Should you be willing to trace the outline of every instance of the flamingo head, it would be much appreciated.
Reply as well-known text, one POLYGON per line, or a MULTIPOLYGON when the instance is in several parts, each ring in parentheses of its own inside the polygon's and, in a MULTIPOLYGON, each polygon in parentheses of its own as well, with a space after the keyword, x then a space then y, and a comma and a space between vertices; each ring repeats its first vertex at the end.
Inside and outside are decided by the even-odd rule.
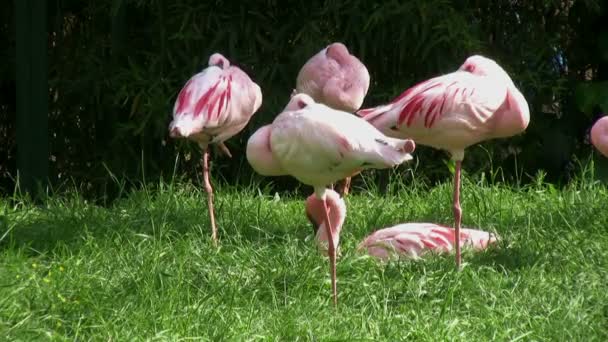
MULTIPOLYGON (((322 253, 327 254, 327 249, 328 237, 325 223, 326 219, 324 204, 322 199, 319 199, 317 195, 313 194, 306 199, 306 214, 313 227, 317 244, 322 253)), ((332 190, 325 190, 325 200, 327 205, 329 218, 333 227, 332 236, 335 246, 338 246, 339 242, 340 233, 346 217, 346 206, 344 201, 336 191, 332 190)))
POLYGON ((326 84, 323 90, 325 104, 335 109, 346 111, 352 113, 360 108, 369 89, 370 79, 369 72, 366 67, 356 56, 352 55, 343 43, 337 42, 329 45, 325 50, 325 56, 339 64, 339 68, 337 72, 340 76, 334 79, 334 83, 326 84))
POLYGON ((210 56, 208 63, 209 66, 216 66, 222 69, 227 69, 230 65, 230 63, 227 58, 225 58, 222 54, 218 53, 215 53, 210 56))
POLYGON ((286 106, 282 111, 294 111, 298 110, 303 109, 311 105, 315 104, 315 101, 309 95, 302 93, 296 93, 295 89, 291 96, 290 100, 286 106))
POLYGON ((468 57, 458 70, 468 72, 475 75, 480 76, 490 76, 499 77, 507 81, 512 84, 512 81, 504 69, 493 60, 489 58, 479 55, 474 55, 469 57, 468 57))
POLYGON ((337 42, 335 43, 329 44, 325 50, 325 54, 329 57, 338 61, 339 62, 343 61, 347 59, 351 56, 347 48, 343 43, 337 42))

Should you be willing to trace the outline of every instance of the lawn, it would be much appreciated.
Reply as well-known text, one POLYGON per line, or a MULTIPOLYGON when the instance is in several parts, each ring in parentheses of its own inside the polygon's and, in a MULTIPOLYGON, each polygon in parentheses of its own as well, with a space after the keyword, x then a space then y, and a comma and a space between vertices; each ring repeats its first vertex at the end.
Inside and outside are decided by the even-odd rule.
POLYGON ((218 249, 211 244, 204 191, 200 187, 187 184, 162 185, 136 191, 106 207, 90 204, 74 193, 48 199, 42 207, 13 198, 0 199, 0 341, 62 340, 186 340, 338 340, 487 341, 491 340, 582 341, 608 341, 608 188, 596 182, 578 181, 561 190, 540 181, 526 187, 514 188, 466 178, 463 185, 463 225, 498 232, 503 239, 499 246, 478 254, 464 253, 464 271, 455 273, 453 257, 435 256, 416 262, 402 260, 383 264, 356 252, 355 247, 361 239, 375 229, 406 221, 451 223, 451 182, 426 189, 421 187, 405 188, 383 196, 374 191, 359 191, 347 198, 348 216, 343 232, 338 271, 339 307, 332 308, 327 260, 315 250, 311 227, 304 214, 303 193, 286 196, 224 186, 216 195, 216 209, 221 242, 218 249))

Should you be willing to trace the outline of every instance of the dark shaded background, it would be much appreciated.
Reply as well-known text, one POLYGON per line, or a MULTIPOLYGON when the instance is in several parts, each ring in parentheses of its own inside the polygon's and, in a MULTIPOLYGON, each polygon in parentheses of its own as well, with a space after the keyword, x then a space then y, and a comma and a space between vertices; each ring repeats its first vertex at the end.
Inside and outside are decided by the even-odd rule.
MULTIPOLYGON (((455 1, 433 0, 397 1, 288 1, 268 0, 248 1, 152 0, 148 1, 122 0, 104 1, 48 0, 48 34, 50 181, 54 188, 75 184, 91 196, 116 194, 117 187, 108 170, 121 179, 156 181, 177 175, 189 178, 198 177, 200 153, 194 144, 168 139, 167 128, 177 93, 189 77, 206 66, 208 55, 218 50, 248 73, 263 88, 263 106, 242 133, 227 142, 235 158, 213 158, 213 176, 231 183, 250 184, 252 178, 258 179, 244 159, 245 141, 256 128, 271 121, 288 100, 300 67, 307 59, 330 42, 341 41, 366 64, 373 79, 364 108, 386 102, 417 81, 454 70, 471 54, 480 53, 497 60, 511 75, 530 103, 531 123, 525 134, 511 139, 488 142, 468 150, 463 167, 470 173, 502 169, 505 182, 526 181, 540 170, 547 173, 546 180, 563 185, 577 170, 576 160, 587 160, 591 152, 587 134, 591 125, 608 106, 608 5, 603 1, 455 1)), ((15 110, 15 28, 14 1, 1 1, 0 6, 0 154, 0 192, 12 193, 16 171, 15 110)), ((419 160, 415 179, 432 184, 450 177, 446 153, 419 146, 416 154, 419 160)), ((291 178, 261 179, 273 183, 276 189, 290 189, 296 184, 291 178)), ((388 173, 376 172, 381 182, 388 173)))

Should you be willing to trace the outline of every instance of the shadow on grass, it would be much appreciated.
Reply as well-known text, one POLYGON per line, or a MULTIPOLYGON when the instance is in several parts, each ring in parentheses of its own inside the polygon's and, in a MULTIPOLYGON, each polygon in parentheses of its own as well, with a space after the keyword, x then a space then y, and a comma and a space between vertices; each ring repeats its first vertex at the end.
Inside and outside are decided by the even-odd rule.
MULTIPOLYGON (((22 249, 29 255, 47 254, 60 246, 65 246, 73 252, 79 249, 89 239, 100 241, 111 239, 119 235, 128 239, 138 236, 145 236, 155 239, 181 239, 186 237, 200 239, 202 243, 212 245, 210 225, 206 206, 190 207, 171 210, 159 206, 119 209, 108 209, 100 207, 91 207, 83 212, 72 213, 64 208, 61 212, 54 212, 54 209, 42 209, 26 219, 13 218, 13 223, 10 218, 4 220, 0 226, 0 250, 13 249, 22 249)), ((283 224, 275 217, 281 213, 271 213, 270 217, 263 217, 257 224, 245 219, 255 214, 249 207, 238 213, 229 203, 227 207, 218 203, 216 214, 220 243, 229 244, 245 241, 251 243, 284 244, 288 236, 304 239, 312 230, 302 224, 294 226, 283 224)))
POLYGON ((499 246, 492 247, 481 253, 474 253, 470 252, 463 255, 463 260, 475 266, 488 266, 494 268, 499 267, 508 270, 514 270, 528 268, 533 266, 539 262, 539 254, 527 248, 517 247, 509 247, 502 244, 497 245, 499 246))

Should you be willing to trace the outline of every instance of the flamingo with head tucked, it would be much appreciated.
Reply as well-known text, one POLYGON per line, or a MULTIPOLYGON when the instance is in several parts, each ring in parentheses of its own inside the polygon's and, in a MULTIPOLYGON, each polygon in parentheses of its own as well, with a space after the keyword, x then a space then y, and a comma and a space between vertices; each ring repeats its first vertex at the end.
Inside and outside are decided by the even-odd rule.
POLYGON ((595 122, 591 130, 591 141, 594 146, 600 153, 606 157, 608 157, 608 116, 604 116, 595 122))
POLYGON ((217 144, 224 153, 230 157, 230 152, 223 142, 240 132, 246 125, 252 116, 259 108, 262 102, 262 95, 260 87, 250 79, 248 75, 239 68, 233 65, 223 56, 217 52, 210 56, 207 68, 193 76, 183 87, 178 96, 173 109, 173 119, 169 126, 170 136, 176 138, 185 138, 195 141, 203 151, 203 177, 208 199, 208 208, 213 242, 217 244, 217 231, 215 221, 213 205, 213 190, 209 180, 208 149, 209 144, 217 144))
POLYGON ((328 245, 334 304, 337 304, 337 296, 335 263, 337 243, 332 239, 335 233, 329 211, 327 209, 327 185, 365 169, 374 168, 379 169, 392 167, 412 159, 411 154, 416 147, 413 141, 387 137, 370 124, 355 116, 315 102, 311 97, 305 94, 297 94, 292 97, 282 113, 277 116, 272 124, 262 127, 251 136, 247 145, 247 159, 255 171, 263 175, 290 175, 305 184, 313 186, 316 197, 323 203, 325 227, 329 241, 328 245))
MULTIPOLYGON (((387 260, 393 257, 402 257, 418 259, 425 254, 431 252, 439 254, 452 251, 456 240, 455 229, 431 223, 404 223, 376 231, 365 238, 358 246, 358 250, 365 251, 370 255, 383 260, 387 260)), ((320 250, 325 254, 329 240, 324 227, 324 211, 323 202, 312 194, 306 201, 306 214, 315 231, 315 239, 320 250)), ((334 228, 332 236, 334 241, 339 241, 340 233, 346 217, 346 207, 343 199, 334 191, 328 190, 326 194, 326 200, 330 218, 334 228)), ((461 228, 459 241, 461 245, 469 247, 474 250, 482 250, 497 242, 497 236, 491 233, 475 229, 461 228)))
MULTIPOLYGON (((351 54, 343 43, 336 42, 329 45, 309 59, 300 70, 296 82, 296 88, 292 94, 305 93, 318 103, 322 103, 334 109, 353 113, 360 108, 368 91, 370 82, 370 75, 364 64, 355 56, 351 54)), ((343 195, 347 195, 350 187, 350 177, 346 177, 340 191, 343 195)))
MULTIPOLYGON (((456 235, 459 235, 462 211, 460 204, 460 182, 461 164, 467 147, 485 140, 512 136, 523 132, 529 124, 529 108, 527 102, 504 69, 491 59, 476 55, 468 58, 457 71, 421 82, 408 89, 388 104, 369 109, 359 110, 358 114, 389 136, 413 139, 416 143, 448 151, 455 163, 453 207, 456 235)), ((456 240, 456 266, 460 268, 461 261, 459 240, 456 240)))

